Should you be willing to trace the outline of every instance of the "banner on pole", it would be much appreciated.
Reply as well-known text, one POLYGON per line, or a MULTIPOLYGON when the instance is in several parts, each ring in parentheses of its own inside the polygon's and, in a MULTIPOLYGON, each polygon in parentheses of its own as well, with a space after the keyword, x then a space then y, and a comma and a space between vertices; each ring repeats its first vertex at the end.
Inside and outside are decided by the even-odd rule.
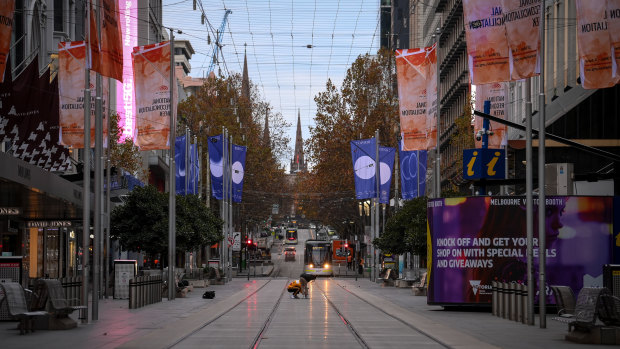
MULTIPOLYGON (((4 81, 5 72, 8 55, 10 50, 15 4, 15 0, 5 0, 0 3, 0 72, 0 82, 4 81)), ((16 38, 17 41, 20 38, 16 38)))
POLYGON ((199 177, 200 169, 198 149, 198 144, 190 144, 190 167, 189 174, 190 178, 188 188, 189 193, 196 195, 199 195, 199 177))
POLYGON ((425 195, 426 184, 427 150, 411 151, 404 151, 400 150, 400 168, 402 192, 402 196, 404 200, 408 200, 425 195))
POLYGON ((403 139, 403 149, 410 150, 426 149, 428 144, 428 139, 429 127, 427 117, 427 81, 429 74, 429 62, 427 58, 427 51, 423 48, 419 49, 410 49, 396 50, 396 62, 399 102, 400 122, 401 132, 403 139))
MULTIPOLYGON (((495 83, 476 85, 475 100, 476 109, 480 109, 484 105, 484 101, 490 101, 491 108, 489 114, 496 117, 506 119, 507 109, 506 93, 508 84, 507 82, 495 82, 495 83)), ((507 144, 507 126, 503 124, 494 121, 490 121, 490 130, 494 133, 488 137, 488 148, 498 148, 507 144)), ((482 129, 484 118, 476 116, 474 123, 474 134, 482 129)), ((482 148, 482 141, 476 139, 475 144, 476 148, 482 148)))
POLYGON ((496 0, 463 0, 463 6, 468 58, 471 81, 475 85, 501 81, 506 81, 510 80, 509 48, 504 23, 504 18, 501 4, 496 0))
POLYGON ((121 33, 120 16, 117 0, 100 0, 100 8, 103 12, 100 17, 101 21, 101 41, 97 35, 96 17, 94 17, 94 11, 91 11, 91 30, 90 35, 91 39, 92 69, 103 76, 112 78, 122 82, 123 80, 123 42, 121 33))
POLYGON ((540 29, 539 22, 541 0, 532 0, 528 1, 516 0, 502 0, 503 7, 504 21, 506 31, 507 43, 509 44, 511 80, 514 81, 531 77, 540 74, 540 29))
POLYGON ((356 199, 361 199, 376 198, 376 170, 375 166, 376 148, 376 138, 371 138, 369 139, 355 140, 351 142, 351 149, 355 183, 356 199))
POLYGON ((187 136, 183 135, 176 138, 175 143, 175 183, 176 195, 188 195, 185 191, 185 182, 187 173, 186 168, 186 137, 187 136))
MULTIPOLYGON (((135 47, 132 54, 133 60, 133 69, 135 85, 136 106, 137 144, 141 150, 147 150, 166 149, 170 146, 169 142, 170 122, 170 88, 175 92, 172 103, 176 103, 177 97, 176 85, 171 87, 170 86, 170 42, 162 42, 157 44, 135 47)), ((176 120, 176 115, 173 115, 173 120, 176 120)))
POLYGON ((618 80, 616 60, 613 56, 613 50, 611 38, 607 20, 607 1, 592 1, 576 0, 577 20, 577 36, 579 51, 580 72, 581 84, 584 89, 593 89, 610 87, 616 84, 618 80))
POLYGON ((223 137, 220 133, 220 135, 208 137, 208 149, 210 165, 211 187, 212 196, 218 200, 223 200, 223 173, 224 169, 223 148, 223 137))
POLYGON ((390 200, 390 191, 392 176, 393 169, 395 157, 395 148, 379 146, 379 153, 380 164, 379 168, 380 188, 379 202, 384 204, 388 204, 390 200))
POLYGON ((247 149, 245 146, 241 146, 233 144, 232 147, 232 195, 233 201, 238 203, 242 201, 243 184, 245 168, 245 164, 247 149))
MULTIPOLYGON (((84 96, 86 57, 86 44, 83 40, 73 42, 60 42, 58 46, 58 56, 59 68, 58 73, 59 95, 59 103, 60 143, 73 148, 84 148, 84 96)), ((94 85, 96 73, 90 70, 91 93, 90 108, 91 141, 90 148, 95 146, 95 102, 96 98, 94 85)), ((109 84, 107 79, 102 79, 102 107, 105 112, 108 106, 109 84)), ((107 113, 103 112, 103 139, 107 139, 108 126, 107 113)))

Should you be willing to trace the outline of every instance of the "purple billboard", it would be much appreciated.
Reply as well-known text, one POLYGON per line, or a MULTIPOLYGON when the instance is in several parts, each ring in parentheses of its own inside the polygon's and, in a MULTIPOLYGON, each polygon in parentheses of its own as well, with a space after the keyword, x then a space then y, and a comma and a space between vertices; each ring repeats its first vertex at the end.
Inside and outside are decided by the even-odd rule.
MULTIPOLYGON (((512 196, 508 197, 477 197, 433 199, 428 201, 428 216, 430 243, 429 260, 430 279, 428 293, 428 304, 491 304, 491 281, 527 283, 527 259, 526 208, 525 197, 512 196)), ((569 285, 576 294, 584 286, 603 286, 602 268, 604 264, 612 263, 612 237, 613 197, 579 197, 558 196, 546 198, 546 271, 548 304, 555 303, 549 285, 569 285)), ((538 200, 534 198, 534 280, 538 280, 538 200)))

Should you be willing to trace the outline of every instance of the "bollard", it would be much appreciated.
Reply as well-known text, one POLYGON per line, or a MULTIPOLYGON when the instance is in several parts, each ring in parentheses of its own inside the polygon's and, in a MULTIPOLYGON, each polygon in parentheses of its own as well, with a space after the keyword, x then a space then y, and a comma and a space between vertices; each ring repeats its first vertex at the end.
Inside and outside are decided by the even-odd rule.
POLYGON ((516 317, 515 321, 520 322, 522 322, 522 313, 523 307, 522 303, 523 299, 522 294, 522 284, 516 284, 516 290, 515 294, 516 298, 516 317))
POLYGON ((528 290, 527 285, 523 284, 521 285, 522 289, 522 323, 527 325, 528 321, 528 290))
POLYGON ((509 287, 508 283, 502 282, 502 307, 503 311, 502 314, 502 318, 506 319, 508 318, 509 308, 509 287))
POLYGON ((131 280, 129 280, 129 308, 131 309, 135 309, 135 304, 134 306, 135 298, 135 283, 133 279, 131 280))
POLYGON ((492 315, 497 316, 498 314, 498 307, 497 300, 498 302, 497 291, 497 283, 496 281, 492 281, 492 315))
POLYGON ((516 308, 517 300, 517 285, 515 282, 511 282, 510 285, 510 320, 513 321, 517 321, 517 312, 516 308))
POLYGON ((497 305, 498 303, 497 312, 497 316, 502 318, 504 310, 503 303, 503 284, 500 282, 496 282, 497 288, 497 305))

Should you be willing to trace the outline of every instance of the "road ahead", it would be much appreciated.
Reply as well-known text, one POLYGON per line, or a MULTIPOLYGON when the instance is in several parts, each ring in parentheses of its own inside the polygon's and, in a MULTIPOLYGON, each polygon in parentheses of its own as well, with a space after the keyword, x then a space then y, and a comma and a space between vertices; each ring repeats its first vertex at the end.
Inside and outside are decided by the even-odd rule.
POLYGON ((284 245, 280 242, 274 243, 274 247, 272 249, 272 260, 274 264, 274 269, 271 275, 273 277, 280 277, 292 279, 298 279, 304 268, 304 249, 305 241, 311 238, 312 234, 314 234, 314 230, 310 229, 298 229, 298 245, 293 245, 296 249, 296 256, 295 261, 285 261, 283 251, 284 245))

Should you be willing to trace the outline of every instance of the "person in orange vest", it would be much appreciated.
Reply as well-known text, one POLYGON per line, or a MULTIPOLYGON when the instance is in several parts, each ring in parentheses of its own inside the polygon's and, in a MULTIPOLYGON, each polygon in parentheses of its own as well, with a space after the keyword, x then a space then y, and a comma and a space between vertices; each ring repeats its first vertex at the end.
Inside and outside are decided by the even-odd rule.
POLYGON ((287 287, 287 291, 291 293, 292 293, 291 298, 299 298, 298 295, 301 292, 305 297, 306 293, 304 292, 304 288, 301 283, 300 280, 293 280, 287 287))

